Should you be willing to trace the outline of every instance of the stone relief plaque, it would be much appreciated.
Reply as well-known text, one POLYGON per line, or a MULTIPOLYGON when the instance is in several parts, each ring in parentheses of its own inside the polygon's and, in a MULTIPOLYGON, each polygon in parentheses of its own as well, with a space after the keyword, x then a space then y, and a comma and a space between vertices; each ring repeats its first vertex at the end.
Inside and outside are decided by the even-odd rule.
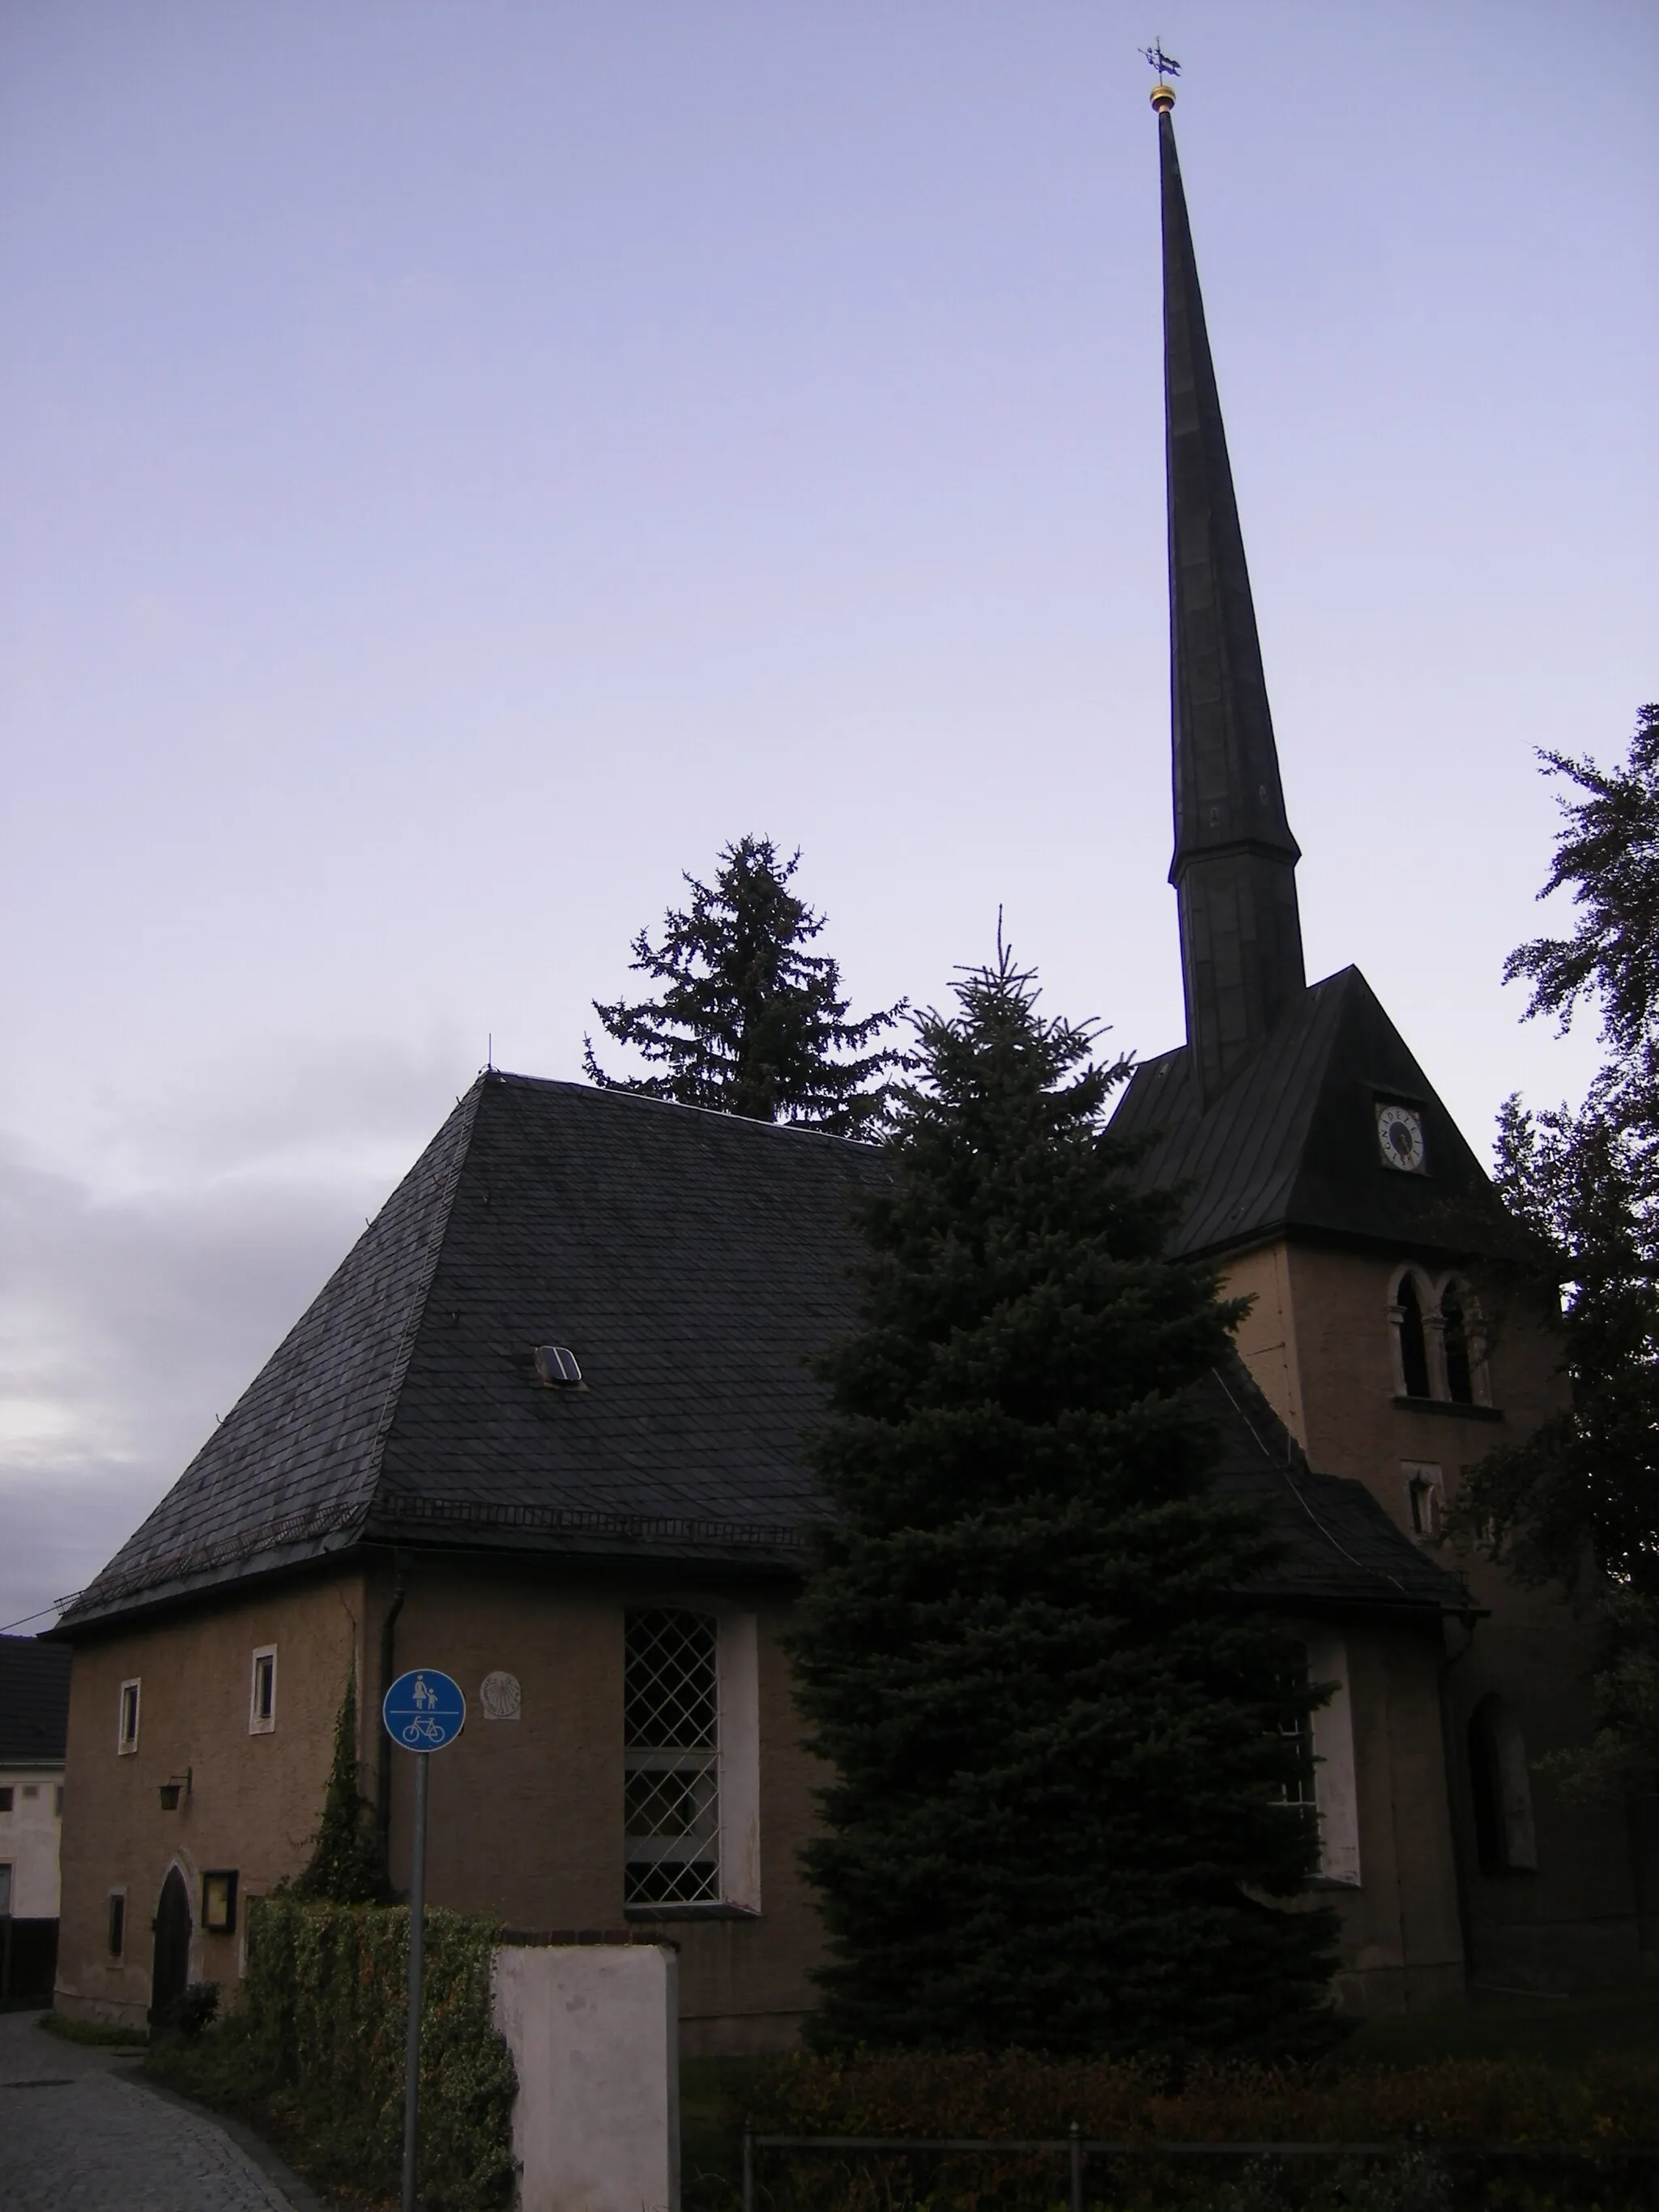
POLYGON ((484 1717, 490 1720, 517 1721, 521 1716, 521 1691, 518 1678, 507 1671, 492 1671, 484 1677, 480 1687, 479 1698, 484 1717))

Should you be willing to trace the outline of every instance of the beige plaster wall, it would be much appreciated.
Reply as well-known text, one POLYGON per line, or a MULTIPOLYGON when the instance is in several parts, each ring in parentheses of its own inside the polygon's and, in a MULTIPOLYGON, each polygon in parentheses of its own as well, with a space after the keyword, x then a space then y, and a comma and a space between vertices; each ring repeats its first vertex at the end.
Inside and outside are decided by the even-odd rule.
POLYGON ((354 1659, 362 1681, 362 1578, 354 1575, 253 1592, 77 1645, 72 1672, 61 1848, 62 1898, 57 2002, 69 2014, 142 2025, 149 2002, 152 1917, 170 1865, 181 1868, 197 1924, 191 1943, 191 1978, 231 1982, 239 1972, 246 1900, 302 1869, 320 1812, 339 1701, 354 1659), (235 1935, 209 1935, 200 1929, 202 1874, 228 1868, 238 1871, 240 1893, 235 1935), (255 1648, 277 1646, 276 1726, 268 1733, 249 1733, 251 1662, 255 1648), (142 1682, 138 1745, 131 1754, 117 1751, 119 1685, 135 1676, 142 1682), (121 1958, 106 1951, 108 1894, 126 1891, 126 1940, 121 1958), (161 1809, 159 1784, 190 1771, 192 1784, 173 1812, 161 1809))
POLYGON ((1365 2013, 1424 2010, 1462 1999, 1465 1988, 1462 1938, 1441 1739, 1438 1677, 1443 1650, 1437 1627, 1380 1621, 1344 1628, 1354 1732, 1361 1877, 1358 1887, 1327 1891, 1341 1919, 1343 1965, 1336 1985, 1344 2008, 1365 2013))
MULTIPOLYGON (((1518 1717, 1530 1759, 1585 1741, 1592 1725, 1589 1680, 1597 1647, 1583 1601, 1521 1588, 1503 1567, 1474 1549, 1454 1551, 1429 1543, 1431 1557, 1465 1578, 1474 1604, 1486 1611, 1472 1637, 1448 1629, 1446 1678, 1450 1796, 1473 1973, 1477 1981, 1505 1987, 1570 1987, 1626 1979, 1656 1969, 1652 1930, 1639 1911, 1640 1866, 1622 1808, 1572 1806, 1536 1771, 1531 1778, 1540 1853, 1536 1874, 1483 1875, 1476 1866, 1466 1748, 1468 1716, 1488 1692, 1505 1698, 1518 1717)), ((1489 1409, 1399 1404, 1388 1318, 1391 1279, 1407 1255, 1280 1243, 1228 1260, 1224 1290, 1255 1300, 1238 1336, 1239 1348, 1258 1383, 1321 1472, 1362 1480, 1406 1534, 1413 1535, 1405 1463, 1438 1466, 1449 1499, 1455 1496, 1464 1471, 1496 1446, 1521 1441, 1563 1401, 1564 1387, 1552 1334, 1469 1269, 1488 1324, 1489 1409)), ((1405 1737, 1394 1730, 1396 1758, 1405 1737)))
MULTIPOLYGON (((433 1759, 428 1892, 434 1899, 537 1932, 658 1928, 679 1947, 680 2004, 688 2052, 788 2048, 811 1998, 805 1970, 820 1952, 819 1927, 795 1861, 811 1823, 814 1765, 800 1749, 779 1638, 789 1601, 769 1589, 720 1582, 678 1583, 561 1566, 414 1563, 395 1628, 397 1668, 430 1663, 456 1676, 468 1698, 470 1719, 459 1742, 433 1759), (668 1603, 753 1613, 757 1626, 762 1913, 757 1917, 651 1920, 623 1914, 622 1858, 623 1620, 627 1611, 668 1603), (521 1717, 507 1723, 483 1719, 476 1692, 490 1671, 511 1673, 521 1684, 521 1717)), ((392 1871, 400 1887, 407 1879, 412 1771, 408 1757, 393 1755, 392 1871)), ((392 1587, 388 1576, 377 1580, 370 1605, 375 1634, 392 1587)))
MULTIPOLYGON (((790 1607, 786 1593, 732 1580, 681 1583, 568 1563, 467 1563, 416 1558, 406 1569, 392 1666, 435 1665, 457 1676, 469 1698, 468 1728, 431 1765, 428 1897, 536 1933, 623 1929, 623 1620, 628 1609, 672 1602, 751 1612, 758 1626, 762 1908, 759 1917, 632 1919, 635 1933, 667 1936, 678 1947, 683 2046, 693 2055, 788 2048, 811 1999, 808 1970, 822 1953, 819 1926, 795 1856, 814 1822, 812 1792, 823 1772, 800 1748, 781 1639, 790 1607), (499 1670, 520 1682, 520 1718, 486 1720, 477 1694, 484 1675, 499 1670)), ((59 2000, 69 2011, 140 2021, 149 2001, 149 1917, 169 1864, 178 1859, 198 1912, 201 1875, 208 1868, 236 1867, 246 1899, 301 1867, 319 1808, 340 1686, 355 1653, 362 1691, 362 1771, 372 1789, 378 1752, 380 1630, 394 1590, 390 1565, 358 1577, 291 1584, 85 1645, 77 1652, 71 1701, 59 2000), (278 1646, 278 1727, 268 1736, 247 1733, 250 1657, 264 1643, 278 1646), (133 1674, 144 1684, 139 1752, 115 1753, 118 1685, 133 1674), (112 1963, 103 1949, 107 1893, 121 1885, 130 1894, 126 1957, 112 1963), (192 1766, 194 1791, 175 1814, 160 1811, 157 1784, 192 1766)), ((1343 1623, 1354 1720, 1362 1886, 1328 1892, 1344 1923, 1343 2001, 1363 2009, 1418 2008, 1462 1992, 1461 1935, 1437 1709, 1443 1647, 1433 1630, 1343 1623)), ((392 1864, 394 1881, 407 1882, 413 1763, 401 1751, 392 1755, 392 1864)), ((197 1934, 191 1973, 225 1982, 238 1972, 239 1942, 197 1934)), ((1570 1849, 1542 1820, 1552 1854, 1570 1849)))
POLYGON ((59 1818, 57 1796, 63 1780, 63 1768, 55 1765, 0 1765, 0 1786, 11 1792, 11 1809, 0 1808, 0 1865, 10 1868, 10 1913, 18 1919, 52 1919, 59 1912, 59 1818))

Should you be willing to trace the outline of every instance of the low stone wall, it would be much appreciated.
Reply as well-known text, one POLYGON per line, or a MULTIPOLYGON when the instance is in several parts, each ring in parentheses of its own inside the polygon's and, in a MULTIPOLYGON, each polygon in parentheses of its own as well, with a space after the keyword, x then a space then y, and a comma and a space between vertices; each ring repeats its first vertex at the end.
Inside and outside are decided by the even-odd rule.
POLYGON ((519 2084, 513 2123, 513 2151, 520 2165, 519 2212, 678 2212, 678 2012, 676 1954, 671 1947, 654 1944, 508 1944, 495 1952, 492 1977, 495 2024, 511 2048, 519 2084))

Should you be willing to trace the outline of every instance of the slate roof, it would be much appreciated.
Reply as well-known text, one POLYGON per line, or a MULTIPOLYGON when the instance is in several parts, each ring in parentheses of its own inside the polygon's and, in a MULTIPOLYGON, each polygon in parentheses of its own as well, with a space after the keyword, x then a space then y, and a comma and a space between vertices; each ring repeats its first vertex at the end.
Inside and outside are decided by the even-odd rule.
POLYGON ((1153 1185, 1187 1184, 1191 1193, 1171 1246, 1179 1255, 1208 1254, 1285 1231, 1448 1255, 1516 1249, 1521 1235, 1452 1118, 1359 970, 1352 966, 1305 989, 1248 1063, 1206 1109, 1184 1047, 1139 1066, 1112 1120, 1115 1130, 1152 1139, 1141 1173, 1153 1185), (1382 1164, 1375 1108, 1383 1102, 1416 1105, 1424 1114, 1425 1173, 1403 1173, 1382 1164))
POLYGON ((57 1765, 64 1762, 72 1652, 66 1647, 26 1636, 0 1636, 0 1766, 57 1765))
MULTIPOLYGON (((474 1085, 300 1322, 160 1504, 64 1616, 60 1630, 373 1542, 798 1566, 804 1528, 822 1511, 799 1456, 799 1437, 820 1407, 806 1359, 851 1318, 849 1197, 885 1172, 877 1151, 816 1132, 766 1125, 607 1091, 491 1073, 474 1085), (588 1387, 574 1394, 538 1386, 532 1348, 539 1342, 573 1347, 588 1387)), ((1462 1604, 1458 1587, 1437 1574, 1353 1486, 1306 1479, 1325 1502, 1315 1521, 1295 1498, 1297 1456, 1263 1403, 1246 1419, 1217 1398, 1228 1442, 1227 1477, 1273 1490, 1302 1592, 1389 1603, 1462 1604)), ((1240 1368, 1232 1386, 1242 1404, 1250 1390, 1240 1368)))
POLYGON ((1465 1613, 1479 1609, 1463 1584, 1402 1533, 1363 1483, 1314 1473, 1302 1450, 1255 1384, 1241 1360, 1234 1359, 1224 1370, 1213 1370, 1201 1395, 1219 1433, 1217 1488, 1224 1494, 1254 1497, 1267 1506, 1279 1553, 1269 1569, 1250 1585, 1252 1593, 1291 1605, 1345 1610, 1407 1607, 1465 1613))

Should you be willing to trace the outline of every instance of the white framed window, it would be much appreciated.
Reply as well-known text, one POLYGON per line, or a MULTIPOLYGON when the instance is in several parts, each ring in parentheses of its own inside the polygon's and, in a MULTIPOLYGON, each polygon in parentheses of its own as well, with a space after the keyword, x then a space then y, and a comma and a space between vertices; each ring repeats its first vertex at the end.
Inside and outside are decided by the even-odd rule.
POLYGON ((679 1607, 630 1611, 625 1618, 624 1727, 624 1905, 635 1910, 726 1907, 759 1911, 757 1641, 753 1615, 679 1607))
POLYGON ((250 1733, 268 1733, 274 1730, 276 1724, 276 1646, 258 1647, 252 1655, 248 1729, 250 1733))
POLYGON ((1518 1717, 1507 1700, 1494 1693, 1481 1698, 1470 1718, 1468 1733, 1470 1777, 1479 1863, 1483 1874, 1532 1873, 1537 1870, 1538 1858, 1528 1753, 1518 1717))
POLYGON ((1405 1494, 1407 1524, 1414 1535, 1428 1538, 1439 1534, 1443 1523, 1444 1498, 1443 1470, 1439 1463, 1402 1460, 1401 1469, 1405 1494))
POLYGON ((138 1747, 141 1698, 141 1678, 131 1678, 119 1685, 118 1705, 118 1754, 135 1753, 138 1747))
POLYGON ((1333 1684, 1329 1697, 1311 1716, 1315 1794, 1319 1826, 1319 1871, 1322 1881, 1346 1887, 1360 1887, 1361 1875, 1357 1778, 1347 1649, 1341 1636, 1322 1630, 1310 1634, 1308 1640, 1309 1676, 1315 1684, 1333 1684))

